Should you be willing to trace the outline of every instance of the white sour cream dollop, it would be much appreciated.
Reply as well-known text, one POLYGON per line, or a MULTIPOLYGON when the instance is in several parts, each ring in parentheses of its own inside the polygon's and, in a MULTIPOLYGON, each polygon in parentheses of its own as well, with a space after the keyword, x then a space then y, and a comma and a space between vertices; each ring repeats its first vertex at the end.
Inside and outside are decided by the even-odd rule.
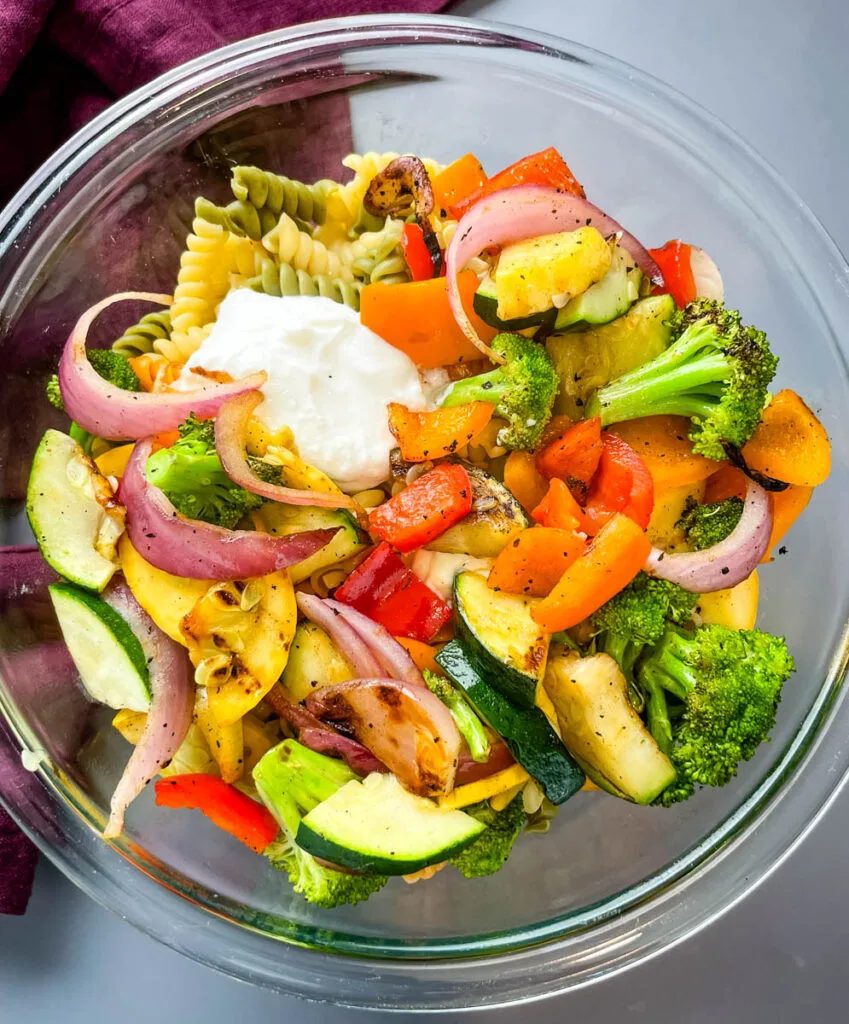
POLYGON ((263 369, 269 374, 256 415, 274 431, 287 426, 293 431, 300 456, 334 480, 342 489, 351 492, 377 485, 389 475, 389 453, 395 443, 387 424, 387 403, 396 401, 413 409, 425 409, 426 400, 416 367, 408 357, 361 324, 357 312, 323 297, 274 297, 244 289, 229 292, 220 307, 217 321, 208 337, 188 361, 179 384, 191 388, 193 368, 228 373, 234 380, 263 369))

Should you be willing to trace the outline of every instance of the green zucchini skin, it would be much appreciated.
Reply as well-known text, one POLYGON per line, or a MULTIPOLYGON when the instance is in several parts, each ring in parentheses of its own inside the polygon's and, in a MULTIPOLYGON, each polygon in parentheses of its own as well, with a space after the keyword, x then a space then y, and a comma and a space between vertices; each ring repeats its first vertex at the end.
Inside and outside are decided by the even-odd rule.
POLYGON ((581 789, 585 781, 584 773, 560 741, 545 715, 539 708, 521 708, 514 705, 481 678, 460 642, 455 640, 446 645, 438 654, 436 660, 450 678, 463 689, 475 709, 504 740, 517 762, 540 783, 548 799, 555 804, 562 804, 581 789))

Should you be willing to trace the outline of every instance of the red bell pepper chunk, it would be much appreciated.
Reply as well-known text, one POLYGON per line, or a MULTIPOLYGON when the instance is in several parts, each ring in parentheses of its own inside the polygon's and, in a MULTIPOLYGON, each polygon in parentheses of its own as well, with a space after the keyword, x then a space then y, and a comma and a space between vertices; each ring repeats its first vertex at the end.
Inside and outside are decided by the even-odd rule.
POLYGON ((648 250, 660 268, 664 279, 665 291, 672 295, 677 305, 682 308, 696 298, 696 288, 691 262, 692 246, 679 240, 670 240, 663 247, 648 250))
POLYGON ((601 423, 599 416, 576 422, 537 453, 536 460, 537 470, 548 479, 556 477, 565 481, 580 500, 584 500, 590 483, 597 469, 603 448, 601 437, 601 423))
POLYGON ((404 225, 401 236, 401 244, 404 256, 411 273, 413 281, 429 280, 435 277, 433 259, 424 240, 424 232, 418 224, 410 223, 404 225))
POLYGON ((643 460, 633 448, 616 435, 606 432, 601 434, 603 448, 597 472, 591 484, 584 513, 594 535, 617 513, 622 513, 644 529, 648 526, 654 503, 654 486, 651 474, 643 460))
POLYGON ((219 827, 233 836, 256 852, 261 854, 276 837, 280 826, 266 808, 218 777, 201 773, 190 773, 158 780, 155 785, 156 804, 161 806, 199 810, 219 827))
POLYGON ((554 147, 550 148, 523 158, 495 175, 464 199, 452 205, 449 210, 455 218, 460 219, 467 210, 481 199, 495 192, 521 184, 534 184, 551 186, 585 198, 583 189, 560 154, 554 147))
POLYGON ((382 625, 393 634, 428 643, 451 618, 451 611, 447 604, 410 570, 388 543, 382 542, 348 577, 335 592, 334 599, 350 605, 382 625))
POLYGON ((468 514, 472 506, 472 489, 467 471, 460 465, 441 463, 420 477, 402 491, 373 511, 369 518, 370 531, 402 552, 409 552, 430 542, 468 514))

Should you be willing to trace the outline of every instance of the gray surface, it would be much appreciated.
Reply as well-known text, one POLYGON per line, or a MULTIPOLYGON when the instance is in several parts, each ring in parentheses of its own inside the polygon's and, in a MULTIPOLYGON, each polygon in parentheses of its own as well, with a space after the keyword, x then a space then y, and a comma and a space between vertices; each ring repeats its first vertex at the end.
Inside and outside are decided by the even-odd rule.
MULTIPOLYGON (((520 24, 565 36, 609 52, 672 83, 733 126, 771 161, 822 219, 844 251, 849 251, 849 204, 845 183, 849 151, 849 69, 844 52, 849 33, 849 7, 844 0, 716 0, 684 4, 679 0, 590 0, 586 3, 557 0, 465 0, 455 12, 520 24)), ((525 1010, 490 1012, 486 1018, 504 1024, 532 1018, 540 1024, 571 1019, 594 1022, 650 1021, 654 1024, 750 1023, 845 1020, 845 965, 849 936, 849 886, 846 882, 844 845, 849 826, 849 796, 847 792, 801 849, 749 899, 695 939, 651 963, 592 988, 525 1010)), ((47 864, 41 863, 32 906, 24 919, 0 918, 0 1021, 72 1024, 120 1019, 123 1024, 156 1021, 294 1020, 304 1024, 350 1024, 373 1019, 376 1015, 311 1006, 246 987, 192 963, 139 934, 79 894, 47 864)))

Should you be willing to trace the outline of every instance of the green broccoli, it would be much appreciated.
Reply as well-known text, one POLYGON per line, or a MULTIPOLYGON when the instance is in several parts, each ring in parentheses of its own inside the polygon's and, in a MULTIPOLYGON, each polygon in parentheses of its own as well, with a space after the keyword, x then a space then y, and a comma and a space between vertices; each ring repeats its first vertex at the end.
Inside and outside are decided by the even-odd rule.
POLYGON ((492 341, 491 346, 494 352, 506 360, 505 364, 492 371, 455 382, 442 403, 443 407, 459 405, 474 401, 488 402, 496 405, 496 415, 508 419, 508 425, 499 432, 497 443, 511 449, 531 450, 537 446, 550 416, 559 385, 559 381, 553 363, 542 345, 520 335, 501 333, 492 341))
POLYGON ((497 873, 505 863, 527 819, 523 806, 522 794, 520 792, 502 811, 496 812, 487 801, 464 808, 465 812, 487 826, 486 831, 470 845, 449 860, 466 878, 480 877, 497 873))
MULTIPOLYGON (((86 352, 89 362, 99 375, 108 382, 125 390, 137 392, 141 390, 141 385, 126 356, 109 349, 93 349, 86 352)), ((57 375, 54 374, 47 383, 46 389, 48 401, 61 412, 65 411, 57 375)))
POLYGON ((707 504, 699 504, 691 499, 685 507, 683 515, 676 525, 683 531, 692 550, 699 551, 713 546, 724 540, 736 527, 741 517, 744 505, 743 499, 733 496, 723 500, 707 504))
POLYGON ((771 352, 765 333, 742 324, 740 314, 710 300, 696 299, 672 317, 670 323, 675 340, 662 354, 597 390, 586 405, 586 417, 600 414, 603 426, 648 415, 673 414, 691 418, 690 438, 694 451, 714 460, 725 460, 727 444, 741 448, 751 436, 760 421, 768 395, 767 388, 775 374, 778 360, 771 352))
POLYGON ((652 577, 641 571, 626 587, 595 612, 592 618, 595 627, 600 633, 596 638, 596 651, 610 655, 619 664, 629 683, 629 696, 634 707, 641 713, 644 706, 644 699, 634 680, 634 666, 645 646, 656 644, 662 637, 668 623, 683 624, 689 620, 699 597, 668 581, 652 577))
POLYGON ((477 716, 461 691, 446 678, 425 668, 423 675, 428 688, 449 710, 461 735, 468 745, 472 758, 477 762, 488 762, 491 750, 490 739, 482 722, 477 716))
POLYGON ((666 806, 690 798, 696 785, 725 786, 736 774, 738 763, 751 758, 772 729, 783 683, 795 669, 784 639, 758 630, 733 630, 720 625, 708 625, 689 632, 675 626, 668 627, 660 643, 638 662, 636 675, 648 701, 647 724, 656 741, 672 761, 678 773, 678 779, 656 801, 666 806))
POLYGON ((353 875, 327 867, 297 845, 296 838, 302 817, 348 782, 358 777, 342 762, 314 751, 289 738, 268 751, 253 769, 253 778, 261 798, 281 826, 281 834, 263 853, 274 867, 287 873, 295 891, 312 904, 326 908, 365 901, 389 880, 383 875, 353 875))
POLYGON ((163 491, 178 511, 189 518, 205 521, 231 530, 249 510, 261 507, 263 498, 234 483, 224 471, 214 444, 214 425, 212 421, 200 421, 192 416, 179 428, 180 438, 173 446, 161 449, 150 456, 146 465, 146 477, 149 482, 163 491))

